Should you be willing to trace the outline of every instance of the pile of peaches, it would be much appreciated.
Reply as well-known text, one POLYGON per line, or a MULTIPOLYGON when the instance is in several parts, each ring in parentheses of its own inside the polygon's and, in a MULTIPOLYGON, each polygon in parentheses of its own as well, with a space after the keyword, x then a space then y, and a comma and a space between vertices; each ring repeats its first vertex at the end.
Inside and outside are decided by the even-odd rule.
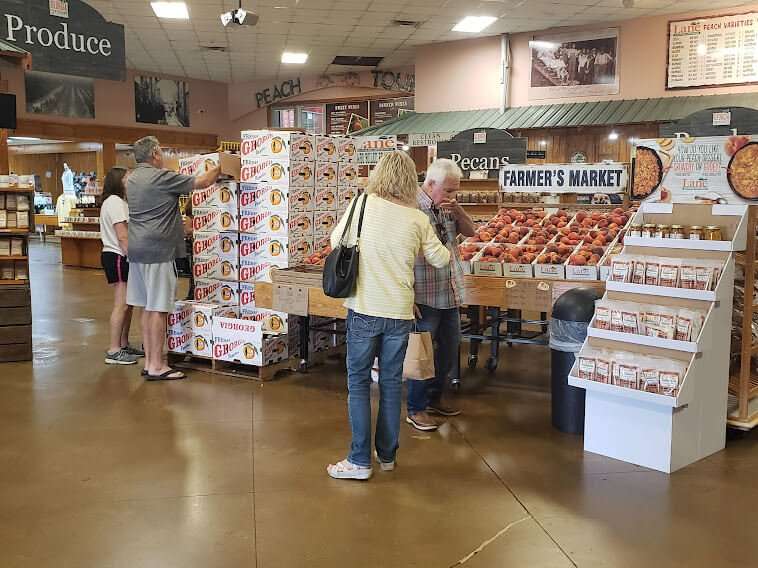
POLYGON ((528 209, 521 211, 514 209, 506 209, 504 208, 499 210, 496 216, 490 221, 489 226, 497 229, 501 229, 507 225, 516 225, 530 227, 539 226, 543 221, 546 216, 546 212, 539 210, 528 209))
POLYGON ((601 246, 583 245, 571 255, 568 261, 569 265, 580 266, 597 266, 599 263, 605 251, 601 246))
POLYGON ((468 261, 472 260, 475 255, 481 250, 481 247, 468 241, 463 243, 459 246, 459 250, 463 261, 468 261))
POLYGON ((517 264, 532 264, 543 249, 543 246, 535 246, 524 245, 520 246, 516 246, 508 247, 503 258, 503 262, 517 264))
POLYGON ((545 248, 544 252, 537 257, 536 264, 559 265, 563 264, 567 261, 575 247, 560 243, 550 243, 545 248))
POLYGON ((308 265, 321 266, 323 265, 325 261, 327 256, 332 252, 331 246, 327 246, 320 251, 313 254, 309 256, 304 260, 304 264, 308 265))

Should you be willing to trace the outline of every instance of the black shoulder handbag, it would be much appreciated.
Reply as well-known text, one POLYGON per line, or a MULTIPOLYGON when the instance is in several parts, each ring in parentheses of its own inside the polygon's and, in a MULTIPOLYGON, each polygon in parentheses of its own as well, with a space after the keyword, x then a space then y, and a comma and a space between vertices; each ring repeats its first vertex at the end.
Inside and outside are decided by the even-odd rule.
POLYGON ((326 258, 323 274, 323 287, 325 295, 335 298, 346 298, 352 295, 357 281, 359 258, 359 244, 367 197, 364 193, 359 219, 355 246, 347 246, 345 241, 351 227, 354 212, 359 198, 355 199, 351 207, 344 229, 337 246, 326 258))

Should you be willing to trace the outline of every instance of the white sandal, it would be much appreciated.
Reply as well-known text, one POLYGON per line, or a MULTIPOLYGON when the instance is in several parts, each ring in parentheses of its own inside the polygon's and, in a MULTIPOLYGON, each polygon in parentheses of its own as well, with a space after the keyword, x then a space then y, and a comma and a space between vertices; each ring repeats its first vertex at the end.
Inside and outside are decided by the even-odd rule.
POLYGON ((372 475, 373 471, 371 467, 364 467, 356 465, 346 459, 334 464, 330 464, 327 468, 327 472, 332 478, 341 479, 368 480, 372 475))

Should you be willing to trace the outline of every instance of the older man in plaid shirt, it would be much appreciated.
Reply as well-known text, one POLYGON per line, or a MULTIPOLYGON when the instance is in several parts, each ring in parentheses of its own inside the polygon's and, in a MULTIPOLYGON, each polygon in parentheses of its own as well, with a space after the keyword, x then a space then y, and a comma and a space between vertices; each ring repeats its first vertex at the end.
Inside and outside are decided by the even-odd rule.
POLYGON ((441 241, 451 251, 451 263, 442 269, 433 268, 420 256, 415 262, 415 293, 417 330, 431 332, 434 343, 436 378, 429 380, 408 380, 407 422, 417 429, 424 431, 436 430, 439 426, 431 414, 442 416, 454 416, 460 414, 459 410, 449 407, 443 402, 442 397, 448 378, 457 362, 460 345, 460 306, 463 301, 463 270, 456 240, 458 233, 468 237, 475 233, 474 223, 454 197, 460 188, 461 170, 451 159, 437 159, 428 169, 425 181, 418 194, 419 209, 427 214, 441 241))

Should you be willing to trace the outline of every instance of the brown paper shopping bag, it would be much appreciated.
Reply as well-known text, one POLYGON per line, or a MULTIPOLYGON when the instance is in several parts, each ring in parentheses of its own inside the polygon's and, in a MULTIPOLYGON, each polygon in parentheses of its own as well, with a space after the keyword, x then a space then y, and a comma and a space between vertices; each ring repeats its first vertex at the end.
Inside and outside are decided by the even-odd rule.
POLYGON ((425 380, 435 378, 434 354, 432 337, 430 332, 414 332, 410 332, 409 340, 403 367, 403 377, 410 380, 425 380))

